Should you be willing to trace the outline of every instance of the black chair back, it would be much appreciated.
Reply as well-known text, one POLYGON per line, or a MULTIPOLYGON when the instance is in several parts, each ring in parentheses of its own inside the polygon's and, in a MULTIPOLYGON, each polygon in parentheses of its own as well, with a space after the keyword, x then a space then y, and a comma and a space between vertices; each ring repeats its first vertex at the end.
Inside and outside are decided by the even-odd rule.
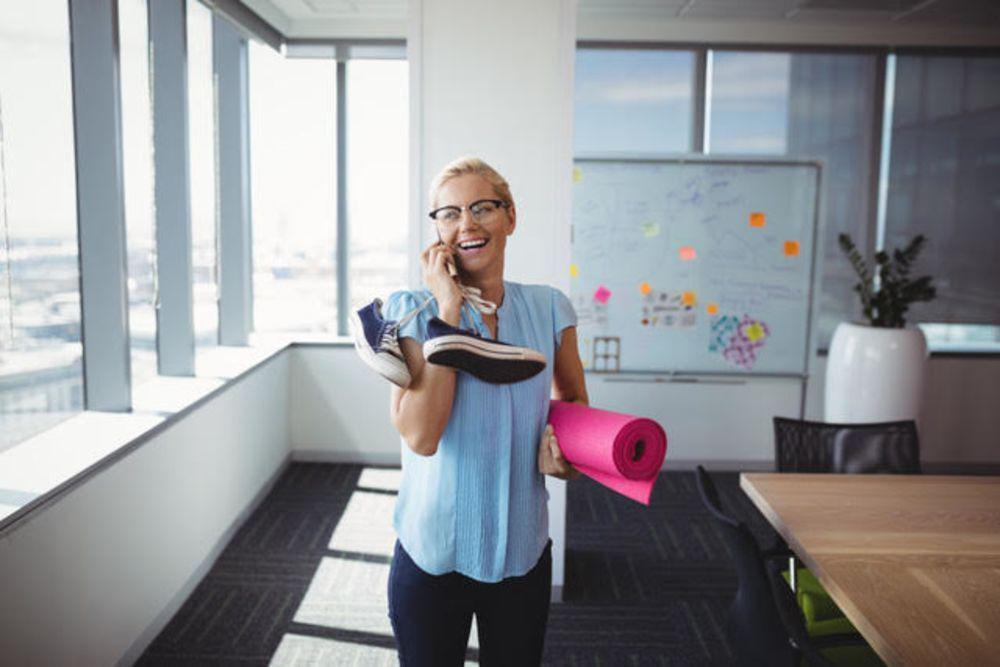
MULTIPOLYGON (((797 612, 779 608, 767 573, 765 561, 753 536, 745 524, 726 514, 720 502, 718 491, 705 469, 699 465, 696 470, 697 487, 703 504, 716 521, 733 557, 738 579, 738 590, 729 611, 728 628, 730 639, 739 662, 746 665, 791 665, 797 663, 797 652, 789 641, 789 632, 782 621, 783 616, 797 612)), ((804 619, 799 618, 802 634, 805 635, 804 619)))
POLYGON ((916 474, 921 473, 918 437, 915 422, 907 421, 858 424, 838 424, 774 417, 775 449, 775 461, 778 472, 860 473, 883 473, 916 474))

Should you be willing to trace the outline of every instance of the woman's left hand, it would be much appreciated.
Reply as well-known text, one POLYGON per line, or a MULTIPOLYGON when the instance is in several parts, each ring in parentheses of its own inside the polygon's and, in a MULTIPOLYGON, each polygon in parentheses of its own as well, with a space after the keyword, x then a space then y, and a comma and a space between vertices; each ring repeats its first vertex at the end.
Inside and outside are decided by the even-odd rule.
POLYGON ((581 473, 577 470, 564 458, 551 424, 547 424, 540 441, 538 451, 538 467, 540 472, 564 480, 572 479, 579 477, 581 473))

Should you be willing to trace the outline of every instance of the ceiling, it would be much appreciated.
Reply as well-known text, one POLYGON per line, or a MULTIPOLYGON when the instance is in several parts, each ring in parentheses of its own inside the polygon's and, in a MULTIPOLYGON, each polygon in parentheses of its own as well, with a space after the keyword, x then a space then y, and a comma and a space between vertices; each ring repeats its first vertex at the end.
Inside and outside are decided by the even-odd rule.
MULTIPOLYGON (((692 41, 737 41, 742 32, 748 42, 796 43, 861 43, 1000 46, 1000 0, 578 0, 578 32, 581 39, 692 41)), ((407 0, 240 0, 288 38, 405 38, 408 19, 407 0)))

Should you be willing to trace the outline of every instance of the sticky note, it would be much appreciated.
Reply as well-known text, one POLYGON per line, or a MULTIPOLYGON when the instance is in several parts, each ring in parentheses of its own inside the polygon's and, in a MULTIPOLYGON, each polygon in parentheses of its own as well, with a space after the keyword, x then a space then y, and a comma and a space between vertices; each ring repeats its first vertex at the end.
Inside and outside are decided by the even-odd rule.
POLYGON ((711 315, 716 315, 718 312, 718 304, 713 302, 707 303, 706 309, 707 313, 711 315))
POLYGON ((581 167, 574 167, 572 174, 573 182, 578 183, 582 181, 583 177, 583 173, 581 167))
POLYGON ((749 218, 749 226, 756 228, 762 228, 766 226, 766 215, 762 212, 751 212, 749 218))
POLYGON ((575 278, 579 276, 579 269, 577 264, 571 262, 570 267, 570 273, 571 277, 575 278))
POLYGON ((688 306, 693 306, 696 302, 696 293, 693 291, 686 291, 682 293, 682 301, 683 305, 688 306))
POLYGON ((648 295, 652 289, 648 282, 642 282, 639 287, 640 292, 644 295, 648 295))
POLYGON ((761 339, 764 335, 763 329, 757 321, 745 327, 745 333, 750 342, 755 342, 761 339))
POLYGON ((798 256, 799 252, 799 241, 790 240, 784 242, 784 255, 790 257, 798 256))
POLYGON ((595 300, 602 304, 606 304, 609 299, 611 295, 611 291, 603 285, 599 285, 595 291, 593 296, 594 300, 595 300))
POLYGON ((659 223, 655 222, 646 222, 641 225, 644 237, 648 238, 652 238, 658 236, 661 232, 659 223))
POLYGON ((690 261, 696 259, 697 254, 693 246, 685 246, 681 247, 679 251, 680 259, 684 261, 690 261))

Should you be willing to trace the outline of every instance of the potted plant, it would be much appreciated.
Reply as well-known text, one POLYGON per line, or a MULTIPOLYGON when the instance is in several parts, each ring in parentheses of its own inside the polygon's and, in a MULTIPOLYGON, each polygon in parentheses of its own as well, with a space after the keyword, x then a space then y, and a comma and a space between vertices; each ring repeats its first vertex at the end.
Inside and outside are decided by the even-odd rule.
POLYGON ((937 294, 930 275, 911 279, 911 267, 925 245, 926 237, 918 234, 905 248, 876 252, 873 272, 848 235, 841 233, 837 239, 859 279, 853 290, 860 296, 865 322, 840 323, 834 333, 828 356, 825 389, 825 420, 837 423, 859 423, 917 419, 928 352, 925 336, 920 328, 906 325, 906 313, 913 303, 932 300, 937 294))

